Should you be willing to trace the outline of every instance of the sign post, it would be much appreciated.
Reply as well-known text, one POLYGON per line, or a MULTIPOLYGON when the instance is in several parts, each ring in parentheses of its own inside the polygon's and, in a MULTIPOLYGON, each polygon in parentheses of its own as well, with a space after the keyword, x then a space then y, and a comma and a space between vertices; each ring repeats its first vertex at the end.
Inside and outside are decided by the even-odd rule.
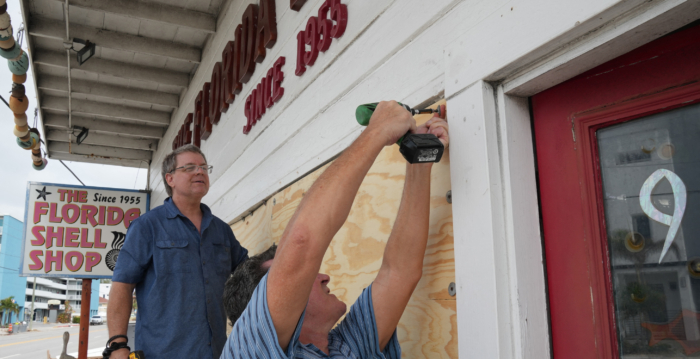
POLYGON ((83 303, 90 303, 91 294, 92 280, 82 280, 81 308, 79 343, 78 359, 87 359, 88 341, 88 336, 90 321, 90 305, 84 305, 83 303))
POLYGON ((82 284, 80 332, 79 339, 79 359, 86 359, 90 318, 90 306, 92 279, 111 278, 128 229, 131 223, 150 209, 150 195, 144 191, 44 183, 28 182, 25 215, 24 241, 20 266, 20 276, 76 278, 83 279, 82 284))

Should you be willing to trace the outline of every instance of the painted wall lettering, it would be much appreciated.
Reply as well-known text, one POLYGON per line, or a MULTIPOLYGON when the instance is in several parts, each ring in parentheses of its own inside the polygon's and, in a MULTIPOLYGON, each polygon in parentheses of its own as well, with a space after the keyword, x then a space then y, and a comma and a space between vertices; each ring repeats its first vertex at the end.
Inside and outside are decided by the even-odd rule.
POLYGON ((277 30, 275 4, 275 0, 261 0, 260 3, 258 18, 257 35, 255 54, 255 62, 260 63, 263 61, 266 55, 266 48, 271 48, 276 43, 277 37, 277 30))
POLYGON ((297 63, 295 73, 298 77, 305 73, 307 67, 313 66, 318 56, 319 52, 324 52, 329 49, 332 38, 338 38, 344 34, 347 25, 348 17, 347 6, 341 3, 340 0, 326 0, 322 4, 318 11, 318 16, 314 16, 308 19, 306 28, 297 34, 297 63), (307 44, 309 49, 307 52, 307 44))
POLYGON ((290 8, 295 11, 299 11, 306 2, 306 0, 290 0, 290 8))
MULTIPOLYGON (((250 4, 243 13, 240 24, 236 27, 233 41, 229 41, 223 49, 221 61, 216 63, 212 71, 210 82, 205 83, 196 97, 193 112, 188 114, 172 144, 173 150, 185 144, 192 144, 201 148, 201 141, 208 139, 214 129, 213 125, 219 124, 221 113, 226 112, 242 89, 242 84, 247 83, 255 72, 256 63, 262 63, 266 56, 266 49, 270 49, 275 45, 278 35, 277 28, 275 0, 260 0, 260 5, 250 4)), ((265 85, 261 85, 258 92, 263 93, 265 85)), ((265 105, 255 111, 264 112, 265 105)), ((282 75, 278 75, 278 83, 282 81, 282 75)))
POLYGON ((273 104, 280 100, 284 93, 284 88, 280 87, 283 80, 284 74, 280 68, 286 63, 285 57, 280 57, 268 71, 267 76, 263 78, 256 88, 246 99, 244 112, 247 120, 246 124, 243 129, 243 134, 248 134, 252 128, 260 119, 266 111, 266 109, 272 107, 273 104))

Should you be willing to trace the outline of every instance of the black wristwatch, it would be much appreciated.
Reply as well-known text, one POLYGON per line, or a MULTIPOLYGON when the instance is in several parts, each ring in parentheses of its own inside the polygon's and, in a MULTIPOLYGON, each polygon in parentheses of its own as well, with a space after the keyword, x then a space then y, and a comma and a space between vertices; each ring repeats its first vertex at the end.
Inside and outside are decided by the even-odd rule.
POLYGON ((124 348, 130 351, 130 347, 127 345, 128 341, 128 337, 125 335, 117 335, 110 338, 107 342, 106 347, 102 354, 103 354, 103 359, 107 359, 110 357, 111 353, 117 350, 124 349, 124 348), (124 342, 111 342, 114 340, 119 338, 123 338, 127 340, 124 342))

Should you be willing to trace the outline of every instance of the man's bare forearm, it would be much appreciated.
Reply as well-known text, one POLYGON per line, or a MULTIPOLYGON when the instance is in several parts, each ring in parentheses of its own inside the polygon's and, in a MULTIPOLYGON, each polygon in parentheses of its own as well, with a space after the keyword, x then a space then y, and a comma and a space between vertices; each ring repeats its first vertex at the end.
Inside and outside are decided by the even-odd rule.
MULTIPOLYGON (((107 324, 110 337, 117 335, 126 335, 130 316, 133 306, 133 299, 132 295, 135 285, 127 283, 113 282, 110 291, 110 297, 107 313, 107 324)), ((124 350, 120 350, 113 353, 112 358, 120 357, 123 353, 125 359, 128 351, 124 350)), ((114 342, 123 342, 127 340, 119 338, 114 342)), ((133 347, 134 342, 128 344, 133 347)))
POLYGON ((372 287, 372 294, 379 339, 380 348, 384 348, 390 339, 416 286, 422 275, 423 261, 427 244, 429 225, 430 203, 430 179, 432 164, 408 164, 406 170, 406 179, 399 211, 393 229, 386 246, 381 268, 372 287))
POLYGON ((384 253, 382 267, 395 271, 405 276, 420 276, 422 272, 423 259, 427 243, 429 225, 430 205, 430 180, 432 164, 417 164, 413 165, 407 164, 406 179, 399 211, 384 253))
POLYGON ((346 220, 360 184, 380 151, 384 144, 378 141, 366 130, 319 178, 305 195, 295 215, 290 221, 280 241, 275 260, 268 279, 268 288, 276 288, 275 292, 268 289, 268 303, 281 347, 286 348, 299 317, 305 306, 314 280, 319 270, 325 252, 335 234, 346 220))

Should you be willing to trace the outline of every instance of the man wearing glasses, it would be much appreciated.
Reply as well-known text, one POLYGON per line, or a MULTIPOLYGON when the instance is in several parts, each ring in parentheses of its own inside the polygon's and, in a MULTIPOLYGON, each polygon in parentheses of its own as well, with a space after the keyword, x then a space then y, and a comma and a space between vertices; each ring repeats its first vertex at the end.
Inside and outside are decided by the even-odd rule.
POLYGON ((170 358, 220 358, 226 339, 226 317, 222 301, 224 284, 234 269, 248 257, 247 250, 240 246, 229 226, 211 213, 210 209, 200 201, 209 191, 209 175, 212 169, 199 148, 186 144, 166 156, 162 165, 163 182, 169 197, 162 205, 141 216, 130 225, 114 271, 107 322, 110 338, 108 345, 112 350, 111 359, 127 358, 130 350, 143 350, 147 359, 170 358), (125 343, 128 323, 132 307, 132 293, 135 288, 138 306, 135 343, 125 343))

